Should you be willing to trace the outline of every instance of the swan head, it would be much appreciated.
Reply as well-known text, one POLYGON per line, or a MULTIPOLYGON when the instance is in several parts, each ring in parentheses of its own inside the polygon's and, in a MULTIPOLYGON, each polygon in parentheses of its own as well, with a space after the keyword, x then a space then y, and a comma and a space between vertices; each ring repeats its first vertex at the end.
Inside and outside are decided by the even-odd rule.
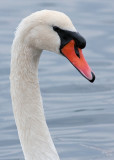
POLYGON ((81 36, 72 23, 69 17, 63 13, 55 11, 49 10, 43 10, 34 13, 24 19, 23 20, 20 24, 16 33, 17 37, 20 37, 24 44, 26 44, 29 46, 39 50, 46 50, 60 54, 66 57, 79 72, 87 79, 91 82, 95 81, 95 76, 85 59, 83 55, 82 50, 86 45, 86 40, 81 36))

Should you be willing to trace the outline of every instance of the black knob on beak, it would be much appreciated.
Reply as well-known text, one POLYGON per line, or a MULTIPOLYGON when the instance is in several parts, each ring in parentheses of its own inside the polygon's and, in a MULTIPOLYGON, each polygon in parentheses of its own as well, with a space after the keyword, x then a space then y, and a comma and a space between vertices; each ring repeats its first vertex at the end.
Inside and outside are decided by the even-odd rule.
POLYGON ((75 40, 76 44, 77 47, 82 49, 85 48, 86 44, 86 40, 83 38, 85 37, 83 37, 77 32, 75 32, 73 36, 74 40, 75 40))

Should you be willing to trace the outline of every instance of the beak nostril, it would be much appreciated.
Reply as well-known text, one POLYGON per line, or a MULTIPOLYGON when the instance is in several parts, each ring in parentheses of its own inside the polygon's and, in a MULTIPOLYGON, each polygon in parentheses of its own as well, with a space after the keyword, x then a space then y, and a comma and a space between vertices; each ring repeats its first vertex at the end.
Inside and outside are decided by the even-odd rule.
POLYGON ((76 54, 80 59, 80 54, 78 48, 77 49, 76 44, 74 44, 74 49, 76 54))

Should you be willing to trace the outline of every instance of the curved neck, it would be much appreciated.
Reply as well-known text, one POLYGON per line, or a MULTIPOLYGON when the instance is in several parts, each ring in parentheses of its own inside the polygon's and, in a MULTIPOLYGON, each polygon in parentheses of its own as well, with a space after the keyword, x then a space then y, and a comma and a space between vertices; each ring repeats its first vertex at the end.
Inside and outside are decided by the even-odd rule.
POLYGON ((20 140, 24 154, 25 158, 25 160, 59 160, 59 158, 51 138, 45 119, 44 114, 40 92, 40 90, 38 80, 38 71, 37 71, 39 59, 41 54, 41 50, 36 50, 23 45, 18 43, 17 43, 15 39, 12 48, 11 69, 10 82, 11 80, 11 93, 13 109, 16 123, 20 140))

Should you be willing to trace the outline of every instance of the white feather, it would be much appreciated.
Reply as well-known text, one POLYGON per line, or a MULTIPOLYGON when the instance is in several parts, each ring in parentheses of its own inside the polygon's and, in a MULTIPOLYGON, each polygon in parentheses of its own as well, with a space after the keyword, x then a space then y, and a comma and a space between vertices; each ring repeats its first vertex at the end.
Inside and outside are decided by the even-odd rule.
POLYGON ((45 119, 43 107, 42 102, 38 80, 38 74, 37 67, 38 69, 38 64, 42 50, 48 50, 59 54, 60 39, 56 32, 53 30, 53 26, 57 26, 63 29, 74 31, 76 31, 71 21, 64 13, 54 11, 44 10, 32 14, 24 19, 22 21, 17 29, 13 43, 12 47, 11 62, 11 72, 10 76, 11 86, 11 93, 13 109, 19 137, 21 143, 25 158, 25 160, 60 160, 50 135, 45 119))

